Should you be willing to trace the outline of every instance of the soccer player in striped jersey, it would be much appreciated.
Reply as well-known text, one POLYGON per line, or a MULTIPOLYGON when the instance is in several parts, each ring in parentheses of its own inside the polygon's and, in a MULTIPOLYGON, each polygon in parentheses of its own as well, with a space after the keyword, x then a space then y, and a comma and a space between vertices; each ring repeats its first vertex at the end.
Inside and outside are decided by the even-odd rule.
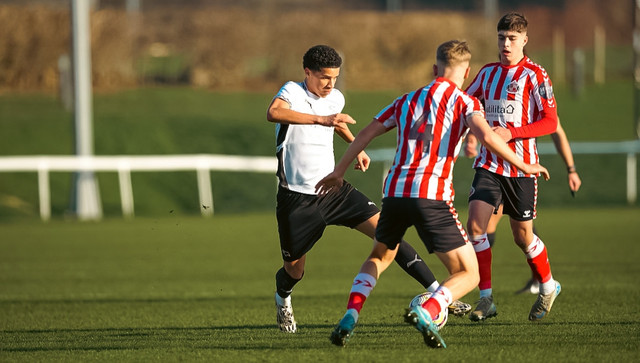
MULTIPOLYGON (((533 273, 540 284, 540 292, 529 313, 529 320, 534 321, 542 319, 547 315, 562 287, 552 276, 546 247, 540 238, 533 233, 533 220, 536 216, 537 188, 536 175, 525 171, 482 146, 474 164, 476 172, 469 197, 469 214, 467 226, 478 260, 480 279, 480 299, 470 318, 474 321, 480 321, 498 315, 493 299, 491 276, 492 253, 487 234, 487 226, 494 211, 503 203, 503 213, 509 215, 514 241, 522 250, 533 273)), ((526 17, 517 13, 508 13, 499 20, 497 27, 500 62, 487 64, 482 68, 468 87, 467 92, 483 101, 489 125, 503 138, 523 162, 536 164, 539 160, 536 147, 536 137, 554 133, 558 124, 556 105, 551 82, 545 70, 530 60, 524 53, 524 48, 528 41, 526 17)))
MULTIPOLYGON (((563 160, 566 166, 569 188, 573 196, 579 189, 582 183, 576 168, 569 141, 559 119, 558 119, 558 127, 555 133, 551 134, 551 137, 556 150, 563 160)), ((496 237, 497 227, 503 215, 502 204, 492 216, 487 227, 487 237, 491 248, 493 248, 496 237)), ((470 157, 477 157, 477 141, 471 132, 465 139, 464 150, 465 156, 470 157)), ((518 294, 525 293, 539 294, 539 283, 532 271, 530 279, 526 282, 524 287, 515 292, 518 294)), ((533 229, 533 234, 538 235, 534 222, 533 229)))
MULTIPOLYGON (((283 266, 276 273, 276 295, 277 323, 280 330, 289 333, 295 333, 297 329, 290 297, 294 286, 303 278, 307 253, 321 237, 327 225, 343 225, 357 230, 373 239, 379 216, 379 210, 375 203, 348 183, 344 184, 338 193, 319 197, 315 190, 316 183, 334 169, 333 132, 349 143, 355 138, 347 126, 356 122, 347 114, 341 113, 345 103, 343 94, 334 87, 342 62, 338 53, 331 47, 319 45, 309 49, 303 57, 304 82, 287 82, 273 99, 267 111, 267 120, 276 123, 276 147, 278 163, 277 175, 279 179, 276 213, 283 266)), ((434 291, 439 285, 433 274, 411 245, 403 241, 400 246, 396 262, 428 291, 434 291)), ((451 303, 451 313, 462 315, 471 310, 471 305, 458 301, 451 303)), ((371 159, 363 152, 358 154, 355 168, 365 172, 371 159)))
POLYGON ((344 185, 343 177, 350 164, 374 138, 396 128, 397 142, 396 155, 384 183, 382 209, 375 235, 374 247, 353 282, 345 314, 331 335, 331 343, 344 346, 351 336, 364 303, 374 287, 380 275, 393 261, 399 244, 408 228, 414 226, 430 254, 435 253, 449 271, 449 276, 424 304, 412 308, 405 316, 405 320, 416 327, 422 334, 426 344, 433 348, 446 347, 433 320, 446 309, 452 300, 460 298, 476 286, 479 281, 477 259, 453 205, 454 193, 452 185, 453 167, 461 148, 463 138, 470 129, 486 147, 526 172, 533 174, 541 172, 548 178, 548 171, 538 164, 530 165, 521 160, 488 125, 479 100, 464 93, 460 88, 469 74, 470 52, 466 42, 453 40, 438 46, 434 68, 435 80, 423 87, 400 97, 377 114, 371 123, 362 130, 348 148, 333 172, 319 182, 316 187, 320 194, 332 195, 344 185))

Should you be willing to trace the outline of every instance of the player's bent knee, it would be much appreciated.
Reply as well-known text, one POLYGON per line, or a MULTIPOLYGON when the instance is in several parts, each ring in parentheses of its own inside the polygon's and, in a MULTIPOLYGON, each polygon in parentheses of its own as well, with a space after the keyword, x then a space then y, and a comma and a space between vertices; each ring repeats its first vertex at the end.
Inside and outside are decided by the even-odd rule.
POLYGON ((480 280, 479 273, 476 271, 469 271, 468 275, 466 278, 467 281, 471 287, 471 289, 479 284, 480 280))
POLYGON ((285 261, 284 263, 284 267, 288 275, 295 279, 301 279, 304 274, 304 263, 301 263, 299 259, 298 260, 289 262, 285 261))

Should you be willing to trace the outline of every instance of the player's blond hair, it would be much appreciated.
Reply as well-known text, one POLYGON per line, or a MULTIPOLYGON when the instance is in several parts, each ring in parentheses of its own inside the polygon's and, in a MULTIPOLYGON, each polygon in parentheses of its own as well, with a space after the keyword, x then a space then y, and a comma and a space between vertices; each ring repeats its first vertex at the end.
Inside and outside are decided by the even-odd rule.
POLYGON ((471 58, 471 53, 468 45, 466 41, 456 40, 451 40, 441 44, 437 49, 436 56, 436 60, 441 63, 445 66, 454 66, 464 62, 469 62, 471 58))

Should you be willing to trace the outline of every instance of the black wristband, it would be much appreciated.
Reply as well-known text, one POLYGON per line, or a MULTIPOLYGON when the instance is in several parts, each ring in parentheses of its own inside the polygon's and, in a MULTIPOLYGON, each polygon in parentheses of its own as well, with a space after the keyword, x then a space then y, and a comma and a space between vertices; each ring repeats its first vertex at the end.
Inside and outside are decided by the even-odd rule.
POLYGON ((573 164, 572 166, 568 166, 567 169, 568 174, 575 173, 577 173, 576 167, 573 164))

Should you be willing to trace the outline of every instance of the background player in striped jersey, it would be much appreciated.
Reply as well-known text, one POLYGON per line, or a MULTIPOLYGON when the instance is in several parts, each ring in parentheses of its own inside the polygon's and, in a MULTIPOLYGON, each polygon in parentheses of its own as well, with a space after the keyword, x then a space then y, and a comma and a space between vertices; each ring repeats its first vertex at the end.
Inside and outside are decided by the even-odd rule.
MULTIPOLYGON (((338 53, 331 47, 319 45, 308 49, 303 58, 304 82, 287 82, 276 95, 268 108, 267 119, 276 124, 276 144, 279 182, 276 210, 283 266, 276 273, 276 302, 278 327, 284 332, 295 333, 297 329, 290 297, 294 285, 302 279, 307 253, 320 238, 327 225, 341 225, 356 229, 373 239, 380 211, 372 201, 348 183, 344 184, 338 193, 326 196, 318 196, 315 190, 316 183, 334 169, 333 132, 349 143, 355 138, 347 126, 356 122, 348 115, 341 113, 345 103, 342 93, 334 87, 342 62, 338 53)), ((429 291, 434 291, 439 286, 433 274, 411 246, 405 242, 400 244, 397 260, 401 267, 429 291)), ((364 171, 369 167, 370 158, 362 151, 357 156, 355 168, 364 171)), ((471 310, 471 305, 457 301, 450 308, 461 315, 471 310)))
MULTIPOLYGON (((533 273, 540 282, 540 292, 529 313, 529 320, 540 320, 547 315, 561 290, 560 284, 553 279, 545 245, 533 232, 533 220, 536 216, 537 186, 536 175, 526 172, 482 146, 474 164, 476 171, 469 198, 469 217, 467 225, 478 260, 480 279, 480 299, 477 306, 470 316, 472 321, 479 321, 498 315, 493 299, 491 277, 492 254, 487 235, 487 226, 494 211, 503 203, 503 212, 509 216, 515 243, 521 248, 533 273)), ((545 70, 530 60, 524 53, 524 48, 528 41, 526 17, 517 13, 508 13, 500 19, 497 25, 500 62, 484 65, 466 90, 484 102, 488 123, 502 137, 522 160, 528 163, 535 163, 539 161, 536 146, 536 137, 553 133, 557 130, 558 118, 551 82, 545 70)))
POLYGON ((433 319, 444 311, 451 301, 468 293, 478 282, 477 260, 453 204, 452 170, 467 131, 471 129, 478 139, 491 150, 529 173, 543 172, 548 179, 547 170, 537 164, 529 165, 516 156, 499 136, 491 130, 483 116, 482 107, 478 99, 469 96, 460 89, 469 72, 470 52, 466 42, 452 40, 438 46, 434 74, 437 78, 426 86, 400 97, 377 114, 371 123, 360 132, 348 148, 333 172, 319 182, 316 187, 321 194, 333 194, 343 186, 343 177, 350 164, 374 138, 396 128, 397 146, 394 161, 384 182, 382 211, 376 231, 373 250, 354 279, 345 314, 331 335, 332 344, 345 345, 351 336, 364 303, 375 285, 380 275, 393 261, 398 244, 409 227, 413 225, 430 253, 434 252, 447 268, 450 275, 424 304, 414 307, 405 317, 406 321, 414 325, 423 335, 426 344, 432 347, 446 347, 433 319))
MULTIPOLYGON (((557 152, 562 158, 567 168, 569 189, 574 196, 581 186, 581 180, 575 165, 573 156, 567 136, 559 120, 558 121, 558 127, 555 133, 550 134, 557 152)), ((487 227, 487 238, 492 249, 496 238, 497 226, 503 215, 501 205, 492 216, 487 227)), ((464 150, 466 157, 476 157, 478 145, 477 140, 470 132, 465 139, 464 150)), ((526 282, 524 287, 515 292, 519 294, 524 293, 539 294, 539 283, 532 271, 531 278, 526 282)), ((539 235, 534 222, 533 229, 533 234, 539 235)))

